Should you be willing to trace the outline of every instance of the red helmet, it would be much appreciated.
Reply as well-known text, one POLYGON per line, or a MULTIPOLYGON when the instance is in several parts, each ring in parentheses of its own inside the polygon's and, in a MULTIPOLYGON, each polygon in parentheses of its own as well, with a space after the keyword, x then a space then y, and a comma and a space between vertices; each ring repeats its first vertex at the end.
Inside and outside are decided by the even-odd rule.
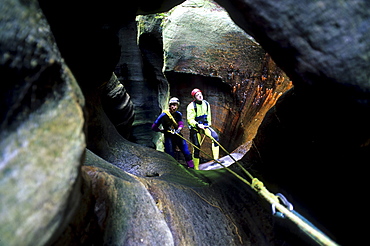
POLYGON ((196 93, 201 92, 201 90, 196 88, 192 90, 191 95, 193 97, 194 97, 196 93))

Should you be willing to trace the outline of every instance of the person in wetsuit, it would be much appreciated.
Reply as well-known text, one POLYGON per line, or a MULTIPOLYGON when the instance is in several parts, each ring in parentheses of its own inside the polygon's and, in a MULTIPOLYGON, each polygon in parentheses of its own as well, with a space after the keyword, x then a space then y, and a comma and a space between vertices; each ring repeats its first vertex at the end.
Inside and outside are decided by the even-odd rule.
POLYGON ((201 89, 196 88, 192 90, 191 95, 194 99, 187 107, 187 120, 190 127, 190 138, 193 144, 199 148, 193 148, 193 157, 194 169, 199 170, 200 155, 200 144, 201 134, 204 134, 212 139, 212 152, 214 160, 221 161, 217 158, 219 158, 219 145, 213 140, 219 141, 219 137, 217 133, 211 128, 211 111, 209 103, 204 99, 201 89))
POLYGON ((184 126, 182 119, 182 112, 177 111, 180 104, 179 98, 173 97, 169 101, 169 109, 162 112, 157 118, 151 127, 154 131, 163 133, 165 142, 164 143, 165 152, 169 154, 173 157, 175 157, 175 150, 177 145, 185 157, 185 160, 189 168, 194 168, 192 157, 187 144, 185 140, 176 134, 178 134, 182 136, 181 131, 184 126), (158 129, 161 124, 164 129, 158 129))

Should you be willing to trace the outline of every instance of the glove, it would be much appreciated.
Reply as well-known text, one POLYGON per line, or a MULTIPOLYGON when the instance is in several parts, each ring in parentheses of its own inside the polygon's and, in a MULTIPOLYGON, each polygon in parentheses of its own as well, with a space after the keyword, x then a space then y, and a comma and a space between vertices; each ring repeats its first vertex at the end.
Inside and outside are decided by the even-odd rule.
POLYGON ((181 134, 180 133, 182 129, 181 128, 177 128, 179 129, 176 129, 175 133, 177 134, 181 134))

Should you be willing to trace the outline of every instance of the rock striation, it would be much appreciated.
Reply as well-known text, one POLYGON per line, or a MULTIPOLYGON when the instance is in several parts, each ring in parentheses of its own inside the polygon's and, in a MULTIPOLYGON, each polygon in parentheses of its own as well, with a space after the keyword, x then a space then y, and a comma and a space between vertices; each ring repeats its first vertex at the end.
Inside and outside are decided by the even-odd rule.
POLYGON ((38 6, 37 2, 31 0, 26 6, 16 1, 3 1, 1 6, 0 37, 0 67, 2 79, 0 102, 0 201, 0 219, 3 224, 0 228, 0 245, 45 245, 53 238, 58 237, 75 213, 78 200, 81 196, 80 189, 81 184, 80 167, 83 162, 86 144, 85 127, 85 116, 83 110, 85 99, 73 75, 61 56, 47 22, 38 6))
MULTIPOLYGON (((231 151, 248 142, 253 138, 264 114, 282 93, 292 87, 290 80, 281 69, 277 67, 270 57, 254 39, 234 23, 226 11, 217 3, 210 1, 193 1, 184 2, 165 14, 161 23, 162 27, 164 60, 163 68, 170 85, 170 93, 174 96, 178 97, 183 104, 179 106, 186 119, 186 106, 193 100, 190 95, 191 90, 196 87, 201 88, 207 101, 212 105, 213 127, 219 133, 222 145, 227 149, 231 151)), ((211 148, 204 147, 207 152, 211 148)), ((187 130, 184 135, 188 135, 187 130)), ((209 141, 204 142, 208 145, 209 141)))
MULTIPOLYGON (((224 169, 209 171, 195 171, 186 169, 170 156, 154 149, 155 141, 135 143, 118 132, 120 121, 130 125, 132 113, 127 114, 127 119, 116 117, 107 108, 110 92, 119 91, 122 100, 114 105, 127 105, 130 112, 140 109, 140 102, 147 102, 147 112, 156 116, 169 94, 184 95, 183 102, 190 87, 202 87, 215 106, 220 118, 226 117, 238 121, 234 132, 221 132, 232 127, 215 122, 229 150, 234 148, 225 136, 233 136, 240 144, 253 137, 253 146, 241 162, 243 166, 254 173, 274 192, 283 192, 298 211, 341 245, 358 245, 366 241, 366 228, 358 223, 367 210, 363 201, 367 180, 363 169, 369 162, 370 135, 369 98, 369 4, 364 0, 348 2, 328 1, 218 0, 217 4, 204 2, 209 14, 224 16, 219 6, 224 7, 238 27, 240 40, 232 40, 229 35, 218 36, 223 40, 213 45, 224 44, 225 51, 231 49, 229 44, 241 44, 240 49, 229 51, 237 65, 220 58, 220 66, 212 67, 217 53, 201 53, 196 46, 182 46, 184 53, 153 40, 160 40, 158 33, 145 31, 136 36, 136 14, 164 13, 184 1, 167 0, 127 2, 111 0, 107 2, 35 1, 4 0, 0 6, 0 69, 3 80, 0 92, 0 218, 4 226, 0 226, 0 245, 143 245, 310 245, 315 244, 293 225, 271 215, 271 206, 262 200, 247 186, 224 169), (134 44, 138 37, 140 42, 134 53, 126 53, 132 61, 126 75, 136 71, 138 76, 122 77, 139 85, 125 83, 117 72, 122 88, 111 74, 117 70, 125 44, 134 44), (243 60, 235 57, 244 45, 261 45, 246 50, 259 50, 254 55, 260 59, 262 66, 254 80, 243 60), (278 98, 270 89, 276 89, 280 79, 268 71, 279 71, 274 62, 291 78, 295 86, 278 98), (164 74, 160 74, 163 57, 157 54, 163 47, 166 51, 164 74), (127 90, 133 105, 119 103, 127 100, 123 88, 127 90), (245 131, 256 120, 262 126, 245 131), (245 90, 253 93, 244 95, 251 101, 242 101, 245 90), (270 110, 260 111, 265 101, 270 110), (255 41, 242 34, 241 29, 247 32, 255 41), (228 105, 229 114, 219 105, 228 105), (145 93, 152 98, 145 101, 145 93), (271 66, 277 70, 262 69, 271 66), (170 54, 175 58, 169 62, 170 54), (344 213, 351 216, 340 217, 344 213)), ((193 9, 195 21, 202 16, 199 1, 190 1, 172 11, 174 17, 191 16, 184 8, 193 9)), ((135 139, 151 141, 144 125, 151 121, 138 112, 138 135, 148 137, 135 139)), ((173 30, 169 22, 164 25, 163 33, 173 30)), ((231 170, 241 174, 240 168, 234 165, 231 170)))

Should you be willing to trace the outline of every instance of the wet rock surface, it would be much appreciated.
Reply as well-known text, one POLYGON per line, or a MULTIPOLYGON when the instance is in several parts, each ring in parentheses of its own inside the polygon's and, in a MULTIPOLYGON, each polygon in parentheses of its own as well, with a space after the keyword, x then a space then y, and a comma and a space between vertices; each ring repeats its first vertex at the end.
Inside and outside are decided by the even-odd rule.
POLYGON ((85 163, 82 168, 83 184, 83 202, 80 208, 80 216, 76 216, 60 239, 54 245, 76 244, 85 245, 96 242, 125 245, 187 245, 215 243, 237 245, 247 245, 253 243, 269 245, 271 240, 275 241, 270 215, 264 211, 256 200, 256 195, 252 193, 231 176, 224 171, 220 170, 215 173, 196 173, 178 166, 176 162, 170 160, 166 163, 172 170, 154 177, 141 178, 127 173, 105 161, 88 150, 85 163), (209 182, 215 177, 223 175, 224 180, 217 182, 209 182), (239 194, 239 202, 229 204, 235 194, 239 194), (219 192, 226 186, 230 188, 228 193, 219 192), (244 226, 243 230, 238 229, 241 222, 244 226), (96 235, 92 239, 90 235, 96 235), (261 235, 260 231, 265 231, 261 235))
POLYGON ((84 116, 83 111, 85 100, 77 83, 71 72, 64 62, 58 50, 48 24, 40 11, 36 2, 30 2, 27 7, 16 2, 4 1, 0 7, 2 18, 0 22, 1 57, 0 59, 2 79, 0 119, 0 198, 1 202, 0 219, 4 224, 0 228, 0 245, 19 245, 46 244, 49 240, 62 231, 76 210, 76 202, 82 194, 79 193, 80 181, 79 168, 83 159, 85 148, 84 116))
MULTIPOLYGON (((182 103, 179 108, 186 119, 186 107, 193 99, 190 94, 193 88, 200 88, 206 100, 210 103, 212 112, 212 126, 220 136, 220 143, 231 152, 252 139, 265 113, 275 102, 281 94, 292 87, 290 79, 286 75, 273 61, 263 48, 250 36, 234 23, 226 11, 219 5, 213 2, 200 1, 187 1, 168 12, 162 22, 164 60, 163 69, 169 82, 171 95, 178 97, 182 103)), ((204 150, 210 155, 210 142, 207 138, 204 145, 204 150)), ((185 135, 189 135, 187 129, 184 129, 185 135)), ((209 158, 205 154, 203 158, 209 158)))
MULTIPOLYGON (((88 3, 80 4, 73 1, 5 1, 0 6, 2 17, 0 21, 0 66, 4 80, 1 91, 0 190, 1 203, 0 218, 5 224, 0 230, 0 243, 6 245, 45 245, 69 243, 79 245, 103 244, 120 245, 153 244, 195 244, 216 245, 220 242, 229 245, 310 245, 314 244, 293 226, 272 217, 270 211, 271 207, 247 187, 224 170, 194 172, 184 168, 166 154, 129 141, 121 136, 102 106, 103 87, 111 78, 121 55, 119 31, 134 21, 136 14, 167 11, 180 1, 159 1, 137 2, 129 6, 123 1, 110 1, 104 4, 88 3), (161 238, 152 239, 154 232, 160 232, 161 238)), ((341 244, 357 244, 367 239, 358 221, 366 210, 363 200, 367 180, 363 168, 369 161, 369 62, 369 23, 368 3, 364 1, 342 3, 330 1, 264 1, 218 0, 219 4, 227 9, 232 19, 251 35, 289 76, 295 87, 279 98, 265 89, 260 91, 257 83, 250 103, 268 101, 270 108, 278 98, 276 106, 269 110, 253 142, 252 147, 241 163, 260 177, 273 192, 283 192, 299 211, 326 233, 341 244), (347 218, 338 217, 337 211, 347 212, 355 203, 356 209, 347 218)), ((223 106, 232 100, 243 98, 241 93, 232 94, 234 90, 242 92, 249 84, 228 83, 227 77, 218 78, 195 74, 181 75, 168 70, 167 75, 173 79, 192 81, 189 86, 203 86, 219 113, 224 109, 216 103, 219 99, 223 106)), ((159 77, 155 85, 162 84, 151 95, 166 95, 165 79, 159 77)), ((240 119, 243 124, 259 117, 258 109, 251 106, 255 113, 242 115, 240 119)), ((234 136, 240 136, 239 143, 249 138, 240 122, 240 128, 234 136)), ((150 105, 154 115, 164 101, 162 96, 157 104, 150 105)), ((191 90, 185 87, 169 93, 186 94, 191 90)), ((261 72, 258 82, 269 81, 266 73, 261 72)), ((218 130, 223 131, 227 126, 216 123, 218 130)), ((236 118, 222 112, 222 117, 236 118)), ((232 142, 224 145, 232 149, 232 142)), ((170 88, 175 88, 169 80, 170 88)))

